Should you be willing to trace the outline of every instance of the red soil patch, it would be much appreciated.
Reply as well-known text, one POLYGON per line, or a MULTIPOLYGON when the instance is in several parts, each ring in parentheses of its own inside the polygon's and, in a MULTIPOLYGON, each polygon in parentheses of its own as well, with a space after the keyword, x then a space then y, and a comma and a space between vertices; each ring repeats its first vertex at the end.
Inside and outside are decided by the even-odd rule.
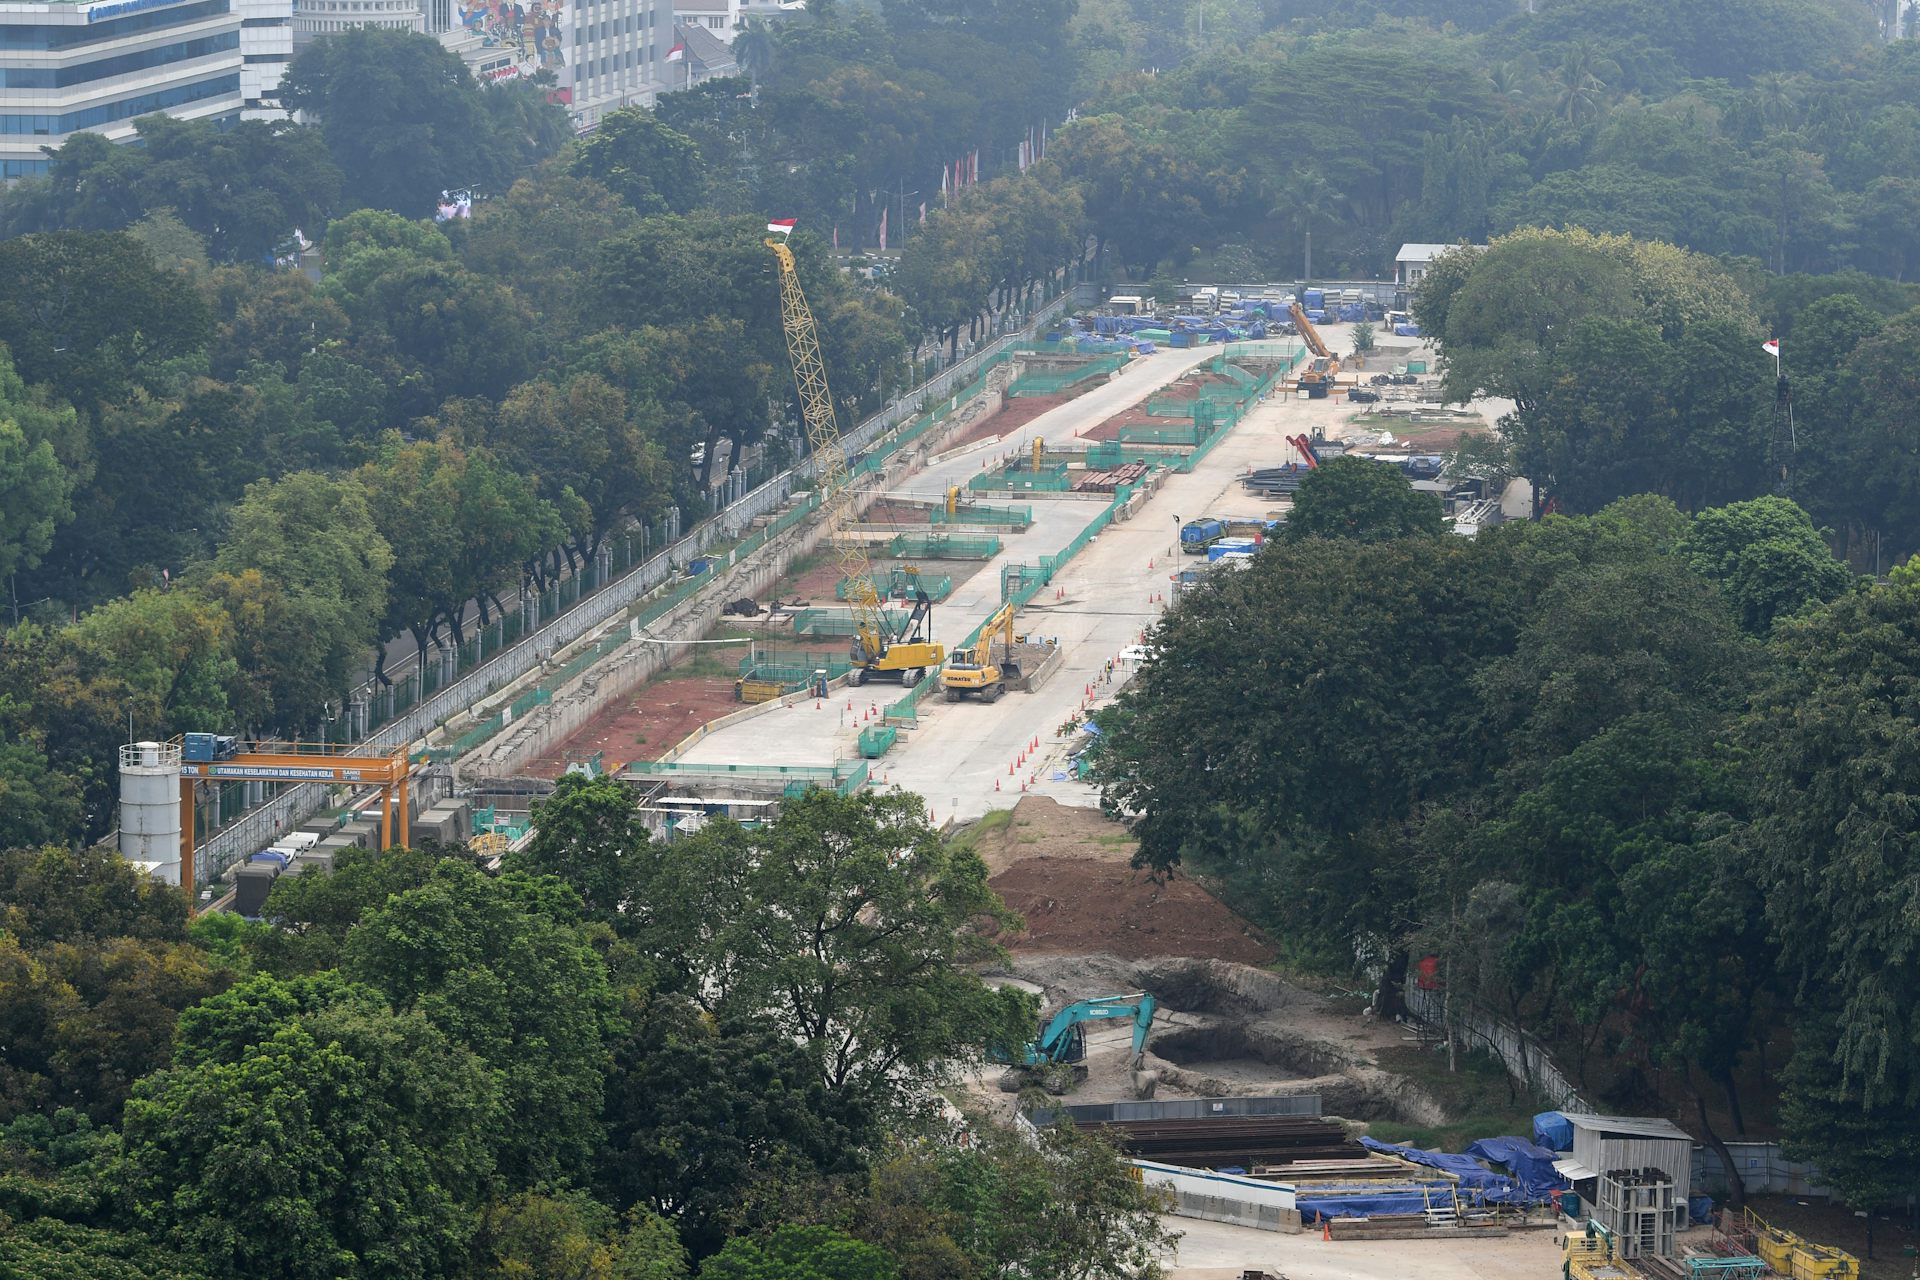
POLYGON ((1218 387, 1237 392, 1240 386, 1231 380, 1217 375, 1201 373, 1183 377, 1153 393, 1139 404, 1116 414, 1097 425, 1079 433, 1079 438, 1097 441, 1116 440, 1122 427, 1176 426, 1186 419, 1155 417, 1147 413, 1146 404, 1153 400, 1179 402, 1199 399, 1209 390, 1218 387))
POLYGON ((945 447, 949 451, 984 440, 1001 438, 1018 430, 1045 413, 1076 398, 1072 395, 1020 396, 1006 401, 1002 409, 975 424, 945 447))
POLYGON ((1449 451, 1459 447, 1462 440, 1467 437, 1492 434, 1490 428, 1477 424, 1459 426, 1444 425, 1404 431, 1394 427, 1386 428, 1394 431, 1396 438, 1416 452, 1428 453, 1449 451))
POLYGON ((991 887, 1026 921, 1026 932, 1007 941, 1016 952, 1070 954, 1109 953, 1125 959, 1177 956, 1217 959, 1258 966, 1272 962, 1276 953, 1257 931, 1193 880, 1177 877, 1162 884, 1118 861, 1075 857, 1035 857, 1018 862, 990 880, 991 887))
MULTIPOLYGON (((841 603, 834 594, 841 575, 840 566, 835 562, 816 567, 794 578, 784 579, 776 586, 776 598, 786 603, 804 599, 819 607, 829 607, 841 603)), ((956 589, 985 566, 986 561, 934 560, 912 561, 928 577, 949 577, 956 589)), ((875 573, 884 579, 900 561, 880 560, 874 563, 875 573)))
POLYGON ((526 772, 535 777, 557 778, 571 761, 582 761, 599 752, 609 773, 630 762, 655 760, 702 725, 738 708, 731 679, 702 677, 652 681, 634 696, 600 712, 557 750, 532 764, 526 772))

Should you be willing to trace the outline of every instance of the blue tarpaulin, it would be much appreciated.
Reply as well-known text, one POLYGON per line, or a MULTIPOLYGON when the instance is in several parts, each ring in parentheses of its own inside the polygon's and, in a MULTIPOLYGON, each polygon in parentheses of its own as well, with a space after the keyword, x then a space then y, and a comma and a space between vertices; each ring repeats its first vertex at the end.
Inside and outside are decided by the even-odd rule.
POLYGON ((1552 1169, 1556 1154, 1519 1137, 1505 1136, 1478 1140, 1467 1148, 1466 1154, 1495 1165, 1506 1167, 1529 1203, 1541 1203, 1549 1201, 1551 1191, 1568 1189, 1569 1183, 1552 1169))
MULTIPOLYGON (((1387 1193, 1378 1192, 1302 1197, 1296 1202, 1303 1224, 1313 1224, 1329 1218, 1351 1217, 1356 1218, 1393 1214, 1422 1214, 1429 1205, 1429 1196, 1421 1193, 1400 1191, 1387 1193)), ((1431 1197, 1434 1204, 1446 1203, 1450 1197, 1444 1189, 1435 1188, 1431 1197)))
POLYGON ((1573 1125, 1560 1111, 1550 1111, 1537 1114, 1534 1118, 1534 1140, 1537 1145, 1552 1151, 1570 1151, 1573 1145, 1573 1125))
POLYGON ((1527 1199, 1511 1178, 1491 1171, 1477 1160, 1467 1155, 1457 1155, 1383 1143, 1367 1137, 1358 1140, 1368 1149, 1456 1175, 1462 1199, 1469 1203, 1509 1204, 1526 1203, 1527 1199))

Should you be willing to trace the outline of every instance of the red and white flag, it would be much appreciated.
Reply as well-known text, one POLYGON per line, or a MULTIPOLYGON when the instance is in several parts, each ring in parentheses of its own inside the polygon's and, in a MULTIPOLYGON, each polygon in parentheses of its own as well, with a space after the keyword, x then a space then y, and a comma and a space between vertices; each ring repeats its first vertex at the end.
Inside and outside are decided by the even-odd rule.
POLYGON ((1763 350, 1773 357, 1777 360, 1780 356, 1780 341, 1777 339, 1770 339, 1763 343, 1763 350))
POLYGON ((684 61, 686 54, 686 48, 684 43, 676 43, 665 56, 665 62, 673 62, 684 61))
POLYGON ((768 222, 767 227, 768 232, 786 235, 791 234, 795 227, 797 219, 775 219, 768 222))

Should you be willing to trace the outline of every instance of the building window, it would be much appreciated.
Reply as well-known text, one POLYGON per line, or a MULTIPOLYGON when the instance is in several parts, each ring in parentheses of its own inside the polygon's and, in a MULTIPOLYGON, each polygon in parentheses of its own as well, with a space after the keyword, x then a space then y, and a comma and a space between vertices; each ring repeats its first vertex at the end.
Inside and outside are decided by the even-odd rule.
POLYGON ((238 31, 151 48, 63 68, 19 68, 0 69, 0 88, 19 89, 53 89, 64 88, 236 49, 240 46, 238 31))
POLYGON ((59 115, 24 115, 0 114, 0 134, 34 136, 46 136, 76 132, 163 110, 229 94, 237 95, 240 89, 238 72, 229 75, 149 93, 121 101, 59 115))

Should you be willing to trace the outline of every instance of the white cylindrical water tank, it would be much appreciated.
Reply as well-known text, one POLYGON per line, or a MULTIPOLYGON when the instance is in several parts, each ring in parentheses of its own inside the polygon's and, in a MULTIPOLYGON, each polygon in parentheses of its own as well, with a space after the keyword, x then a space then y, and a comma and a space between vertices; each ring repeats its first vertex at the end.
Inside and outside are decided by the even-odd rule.
POLYGON ((148 741, 123 745, 120 752, 120 779, 121 787, 119 852, 127 861, 146 867, 158 879, 177 886, 181 881, 181 817, 180 798, 181 748, 179 744, 148 741))

